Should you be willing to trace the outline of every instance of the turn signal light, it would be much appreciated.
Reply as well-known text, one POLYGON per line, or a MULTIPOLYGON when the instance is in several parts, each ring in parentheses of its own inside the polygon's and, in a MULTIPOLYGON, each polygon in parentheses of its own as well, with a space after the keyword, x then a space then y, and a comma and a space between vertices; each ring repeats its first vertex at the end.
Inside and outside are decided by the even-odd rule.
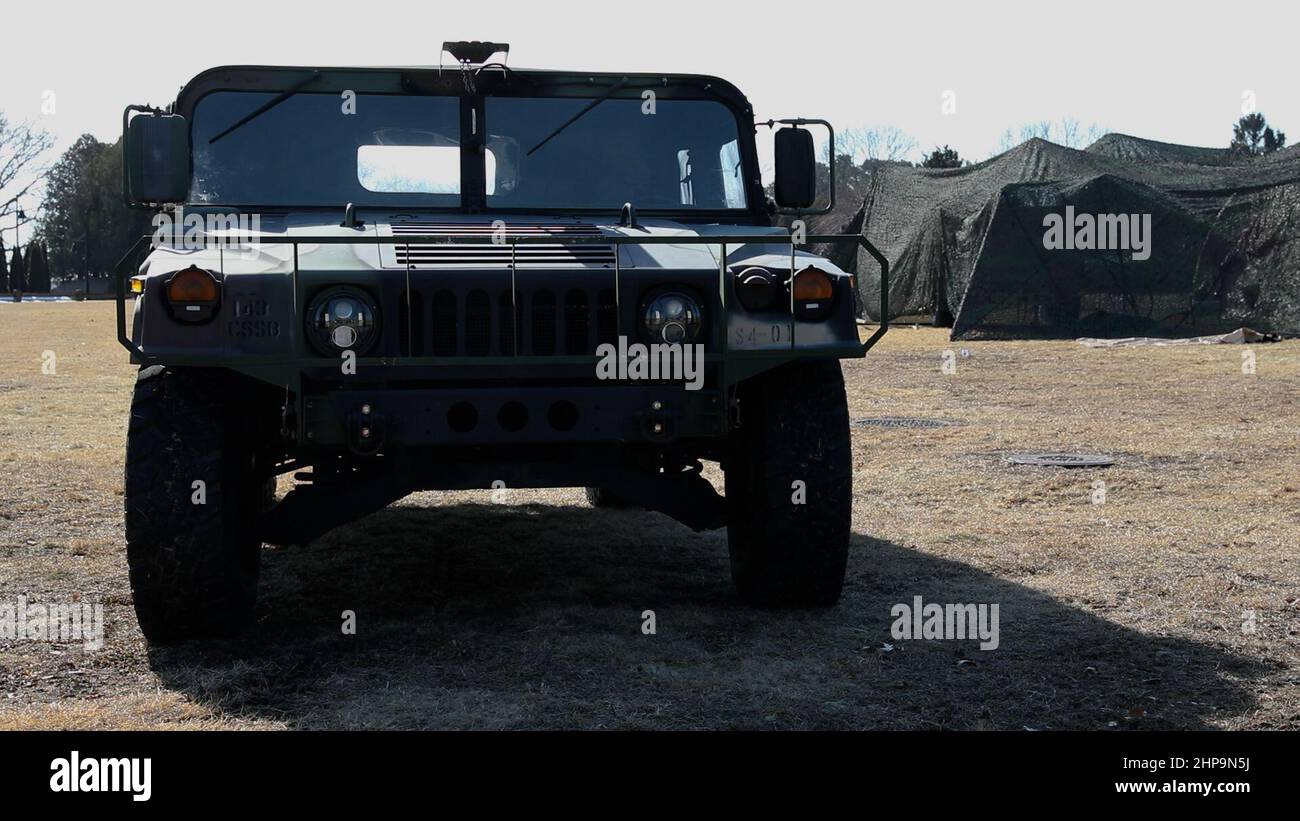
POLYGON ((219 296, 219 284, 212 274, 193 265, 174 274, 167 285, 167 297, 173 304, 190 303, 215 303, 219 296))
POLYGON ((816 268, 808 267, 797 273, 794 280, 794 291, 793 295, 796 302, 814 302, 829 301, 834 294, 832 283, 828 275, 824 272, 816 268))
POLYGON ((215 315, 220 297, 220 281, 211 273, 195 265, 172 274, 166 284, 165 289, 166 299, 170 306, 174 318, 183 322, 196 323, 207 321, 215 315))

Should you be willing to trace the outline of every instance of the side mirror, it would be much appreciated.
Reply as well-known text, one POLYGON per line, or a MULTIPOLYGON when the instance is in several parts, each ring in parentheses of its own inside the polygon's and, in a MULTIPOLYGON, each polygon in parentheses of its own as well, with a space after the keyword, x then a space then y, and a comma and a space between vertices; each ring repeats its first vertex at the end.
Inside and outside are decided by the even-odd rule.
POLYGON ((141 207, 155 204, 184 202, 188 196, 190 180, 190 150, 188 124, 184 117, 131 105, 124 113, 123 156, 123 175, 124 197, 128 206, 141 207), (132 111, 142 112, 132 117, 132 111))
POLYGON ((813 138, 808 130, 797 127, 788 127, 777 130, 774 135, 775 179, 774 191, 777 204, 783 208, 803 209, 812 205, 816 195, 816 164, 813 138))

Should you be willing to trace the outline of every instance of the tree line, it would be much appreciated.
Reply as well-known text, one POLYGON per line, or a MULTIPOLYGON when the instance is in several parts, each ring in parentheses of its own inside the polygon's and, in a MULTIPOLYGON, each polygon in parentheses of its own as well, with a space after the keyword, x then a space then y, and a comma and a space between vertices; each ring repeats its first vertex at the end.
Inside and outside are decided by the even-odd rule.
POLYGON ((25 257, 20 247, 14 247, 7 263, 5 261, 5 246, 0 238, 0 292, 48 293, 51 289, 51 279, 47 253, 42 242, 37 240, 28 243, 25 257))
MULTIPOLYGON (((837 173, 842 164, 869 170, 876 165, 913 165, 909 158, 914 157, 919 145, 917 141, 898 128, 892 127, 847 129, 837 135, 837 173)), ((997 153, 1002 153, 1032 138, 1044 139, 1070 148, 1081 149, 1103 137, 1108 131, 1097 124, 1084 127, 1075 120, 1067 118, 1055 123, 1046 121, 1025 124, 1017 130, 1008 128, 1001 136, 997 153)), ((1227 148, 1238 161, 1244 161, 1279 150, 1286 145, 1286 133, 1270 127, 1262 113, 1253 112, 1240 118, 1233 128, 1233 136, 1227 148)), ((914 167, 935 168, 958 168, 972 164, 955 149, 946 144, 923 155, 914 167)))
POLYGON ((51 137, 27 124, 12 124, 0 112, 0 190, 18 186, 23 179, 30 182, 0 206, 0 292, 48 293, 55 278, 106 276, 123 253, 149 226, 150 213, 127 208, 122 197, 122 148, 120 141, 105 143, 88 134, 81 136, 47 168, 40 165, 52 145, 51 137), (33 222, 30 240, 21 247, 16 245, 17 227, 33 222), (15 239, 15 247, 8 248, 4 240, 6 234, 15 239), (39 202, 31 206, 42 183, 39 202))

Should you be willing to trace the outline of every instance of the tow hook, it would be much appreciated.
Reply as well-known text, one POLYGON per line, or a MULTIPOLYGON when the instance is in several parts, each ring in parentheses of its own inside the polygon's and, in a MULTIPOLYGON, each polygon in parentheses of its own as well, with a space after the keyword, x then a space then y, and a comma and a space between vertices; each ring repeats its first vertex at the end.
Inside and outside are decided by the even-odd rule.
POLYGON ((350 412, 347 418, 348 440, 349 448, 355 453, 362 455, 375 454, 382 446, 385 439, 385 421, 382 415, 375 413, 370 403, 361 405, 350 412))

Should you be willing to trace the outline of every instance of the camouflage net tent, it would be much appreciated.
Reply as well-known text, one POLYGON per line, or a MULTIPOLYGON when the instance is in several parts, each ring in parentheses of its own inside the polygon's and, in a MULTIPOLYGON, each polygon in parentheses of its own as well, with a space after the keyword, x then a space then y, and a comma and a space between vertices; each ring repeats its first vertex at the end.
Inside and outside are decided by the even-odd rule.
MULTIPOLYGON (((952 338, 1186 336, 1220 333, 1246 326, 1268 333, 1300 334, 1300 146, 1241 161, 1225 149, 1178 146, 1111 133, 1082 151, 1035 139, 977 165, 956 169, 926 169, 885 163, 869 169, 866 189, 810 224, 813 231, 863 233, 891 259, 890 310, 892 317, 923 315, 952 326, 952 338), (1068 207, 1078 214, 1150 214, 1150 255, 1144 259, 1130 250, 1048 250, 1044 244, 1044 215, 1065 214, 1068 207)), ((857 273, 863 310, 869 319, 879 319, 879 276, 874 262, 864 253, 845 247, 820 249, 847 270, 857 273)))

